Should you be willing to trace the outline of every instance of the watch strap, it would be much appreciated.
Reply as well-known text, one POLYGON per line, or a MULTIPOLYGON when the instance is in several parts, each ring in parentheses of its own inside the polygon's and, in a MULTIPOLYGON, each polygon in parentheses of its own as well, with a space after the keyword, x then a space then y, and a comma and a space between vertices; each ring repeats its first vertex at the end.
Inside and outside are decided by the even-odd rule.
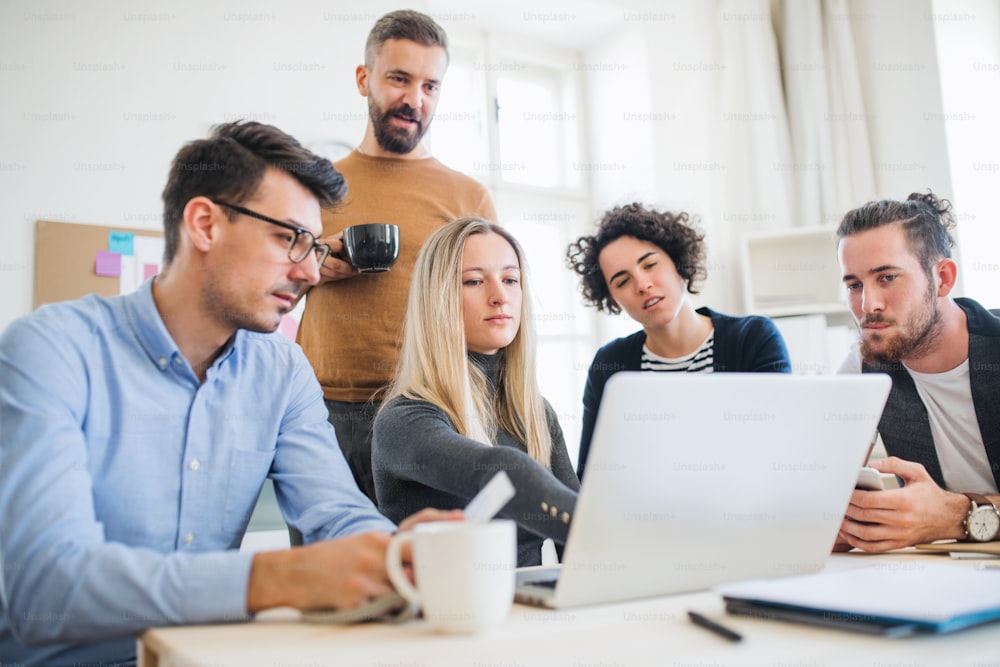
POLYGON ((964 493, 976 506, 990 506, 994 504, 984 495, 976 493, 964 493))

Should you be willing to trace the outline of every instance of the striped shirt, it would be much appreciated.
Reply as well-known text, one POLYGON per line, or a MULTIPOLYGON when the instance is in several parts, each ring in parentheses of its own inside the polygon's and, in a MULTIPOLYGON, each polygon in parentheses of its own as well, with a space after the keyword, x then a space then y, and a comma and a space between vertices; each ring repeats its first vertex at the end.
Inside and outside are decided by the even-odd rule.
POLYGON ((714 327, 705 340, 697 350, 690 354, 679 358, 667 358, 652 353, 644 343, 643 347, 640 366, 641 370, 672 372, 703 373, 711 373, 714 369, 714 327))

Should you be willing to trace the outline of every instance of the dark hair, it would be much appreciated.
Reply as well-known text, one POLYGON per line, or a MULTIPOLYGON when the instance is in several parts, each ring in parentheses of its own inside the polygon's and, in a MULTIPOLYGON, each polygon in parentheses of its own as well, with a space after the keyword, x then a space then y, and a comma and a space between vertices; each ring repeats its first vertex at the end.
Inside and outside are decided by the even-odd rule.
POLYGON ((837 238, 841 239, 854 234, 896 222, 900 222, 905 232, 908 245, 926 272, 932 272, 934 264, 942 258, 950 258, 954 241, 950 231, 956 226, 949 200, 937 198, 929 189, 926 194, 911 193, 906 201, 886 200, 870 202, 845 214, 837 229, 837 238))
POLYGON ((343 177, 328 160, 306 149, 294 138, 273 126, 256 122, 238 121, 215 126, 209 138, 190 142, 178 152, 172 164, 168 180, 163 192, 165 245, 164 264, 170 264, 178 249, 180 225, 185 207, 192 198, 202 196, 221 199, 239 205, 254 195, 268 168, 280 169, 293 177, 318 199, 321 207, 326 208, 336 205, 346 193, 346 185, 343 177))
POLYGON ((365 48, 365 66, 371 67, 382 45, 389 40, 408 40, 424 46, 440 46, 448 56, 448 40, 445 30, 429 16, 413 10, 399 10, 389 13, 378 19, 368 35, 365 48))
POLYGON ((580 289, 586 302, 600 310, 616 314, 621 310, 612 298, 599 265, 599 257, 604 248, 619 238, 627 236, 652 243, 657 246, 671 258, 679 275, 686 281, 687 292, 697 295, 696 283, 706 278, 704 235, 695 226, 697 219, 692 220, 686 212, 674 213, 645 208, 640 202, 616 207, 605 213, 597 225, 597 234, 582 237, 570 245, 567 251, 567 263, 581 278, 580 289))

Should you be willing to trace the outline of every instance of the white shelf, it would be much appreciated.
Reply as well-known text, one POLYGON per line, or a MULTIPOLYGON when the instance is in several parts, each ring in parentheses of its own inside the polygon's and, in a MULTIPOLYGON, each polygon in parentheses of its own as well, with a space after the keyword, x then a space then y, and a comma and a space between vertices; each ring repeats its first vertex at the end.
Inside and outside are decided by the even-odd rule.
POLYGON ((827 227, 807 227, 778 232, 772 231, 745 234, 741 245, 744 298, 746 309, 749 313, 777 316, 808 314, 845 314, 848 310, 836 250, 836 240, 834 229, 827 227))
POLYGON ((846 304, 838 302, 839 303, 813 304, 798 304, 783 306, 761 306, 752 312, 769 317, 783 317, 810 314, 839 315, 849 315, 850 311, 846 304))
POLYGON ((833 227, 809 227, 785 230, 750 233, 741 238, 742 272, 745 305, 747 312, 773 318, 786 342, 794 374, 827 374, 836 372, 849 348, 852 317, 847 302, 837 255, 837 241, 833 227))

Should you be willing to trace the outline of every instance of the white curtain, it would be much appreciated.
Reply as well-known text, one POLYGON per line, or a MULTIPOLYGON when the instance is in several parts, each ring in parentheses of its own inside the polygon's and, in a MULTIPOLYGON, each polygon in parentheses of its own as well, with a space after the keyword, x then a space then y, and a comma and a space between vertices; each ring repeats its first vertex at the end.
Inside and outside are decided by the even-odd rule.
MULTIPOLYGON (((876 191, 868 125, 871 116, 862 96, 850 11, 845 0, 664 0, 662 10, 675 18, 643 26, 651 91, 647 111, 666 119, 649 125, 656 177, 648 202, 665 208, 686 210, 701 215, 709 251, 709 275, 699 301, 731 312, 743 312, 740 246, 745 233, 836 224, 845 211, 873 198, 876 191)), ((637 149, 630 141, 595 143, 595 159, 628 162, 637 149)), ((613 137, 627 136, 635 124, 620 123, 599 128, 613 137)), ((629 63, 625 48, 602 54, 609 60, 629 63)), ((633 111, 639 101, 634 94, 618 104, 633 111)), ((601 209, 614 201, 595 201, 601 209)))
POLYGON ((721 94, 723 114, 723 147, 728 165, 726 191, 727 210, 752 212, 752 216, 730 216, 741 231, 835 224, 846 211, 874 197, 875 189, 873 162, 854 44, 847 0, 719 0, 717 7, 723 61, 726 65, 721 94))
POLYGON ((781 54, 781 70, 792 145, 791 172, 794 176, 795 189, 793 195, 798 225, 835 224, 846 211, 875 197, 875 185, 872 154, 867 128, 869 116, 862 97, 855 47, 849 19, 850 13, 846 0, 780 0, 777 6, 776 40, 781 54))
MULTIPOLYGON (((721 146, 726 163, 725 212, 722 220, 736 223, 733 232, 785 227, 794 219, 794 181, 789 170, 793 155, 781 79, 781 68, 768 0, 721 0, 717 6, 717 24, 721 34, 721 59, 725 66, 720 99, 721 111, 721 146)), ((739 234, 726 234, 735 242, 739 234)))

